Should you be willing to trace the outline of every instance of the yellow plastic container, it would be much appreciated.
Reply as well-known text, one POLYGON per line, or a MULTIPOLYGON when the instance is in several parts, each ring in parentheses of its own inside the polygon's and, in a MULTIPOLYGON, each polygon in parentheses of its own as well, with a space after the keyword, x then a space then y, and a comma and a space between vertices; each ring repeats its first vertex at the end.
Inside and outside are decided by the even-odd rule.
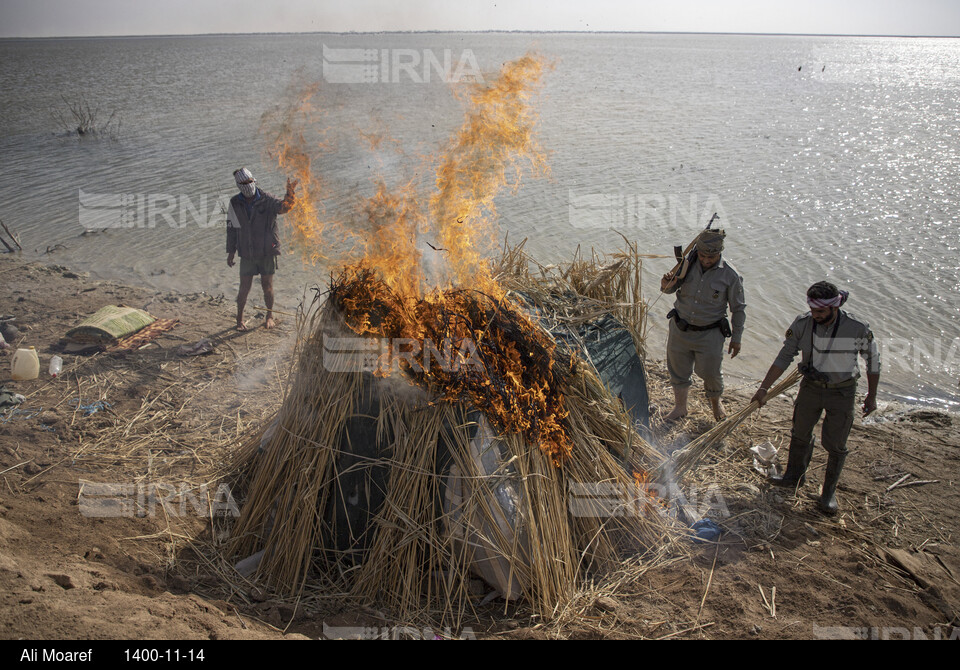
POLYGON ((14 354, 11 361, 12 369, 12 376, 13 380, 27 380, 36 379, 39 375, 40 368, 39 359, 34 347, 30 347, 27 349, 18 349, 14 354))

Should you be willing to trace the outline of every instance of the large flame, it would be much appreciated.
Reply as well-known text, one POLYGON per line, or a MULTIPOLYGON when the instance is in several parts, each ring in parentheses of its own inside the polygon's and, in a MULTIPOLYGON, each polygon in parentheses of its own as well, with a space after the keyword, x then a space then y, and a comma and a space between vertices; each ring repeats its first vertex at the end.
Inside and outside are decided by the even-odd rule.
POLYGON ((539 84, 544 67, 544 60, 531 54, 504 66, 497 78, 488 85, 478 87, 469 92, 470 109, 465 122, 448 147, 437 171, 437 190, 430 202, 432 223, 436 227, 440 244, 447 252, 454 281, 459 285, 477 284, 487 290, 496 290, 489 275, 486 253, 497 240, 495 197, 505 186, 519 187, 524 165, 528 163, 538 173, 546 172, 546 161, 535 140, 534 132, 536 117, 529 103, 530 96, 539 84))
MULTIPOLYGON (((465 365, 423 367, 428 351, 420 349, 403 367, 404 373, 443 400, 469 400, 505 432, 520 433, 543 450, 558 467, 571 453, 571 443, 563 429, 564 397, 556 373, 556 345, 549 336, 507 299, 490 274, 487 254, 497 242, 495 197, 506 187, 518 188, 525 167, 539 175, 547 172, 545 159, 535 140, 536 116, 530 104, 545 68, 544 58, 529 54, 505 65, 497 76, 470 86, 462 97, 467 106, 465 122, 440 155, 436 169, 435 192, 428 200, 418 196, 416 182, 408 182, 391 192, 381 178, 374 193, 348 222, 326 219, 321 204, 324 180, 312 167, 304 126, 313 122, 310 101, 317 89, 303 88, 295 104, 283 111, 274 151, 279 167, 301 181, 302 191, 297 205, 286 220, 292 224, 294 242, 314 261, 326 256, 325 250, 335 246, 344 250, 338 261, 343 269, 331 285, 331 297, 348 327, 360 335, 449 346, 465 365), (430 244, 443 259, 443 276, 430 287, 424 274, 422 244, 430 244)), ((380 146, 382 135, 363 135, 370 147, 380 146)), ((568 356, 563 365, 575 364, 568 356)))
MULTIPOLYGON (((335 260, 342 265, 361 265, 378 271, 389 286, 405 294, 420 296, 426 284, 419 244, 430 244, 442 254, 445 276, 434 282, 438 286, 476 286, 495 294, 501 293, 489 276, 486 258, 497 242, 495 197, 506 187, 518 188, 525 166, 536 175, 547 173, 546 161, 535 139, 536 116, 530 101, 538 89, 546 63, 542 56, 530 54, 504 65, 499 73, 480 84, 463 84, 465 92, 459 94, 467 106, 464 123, 438 157, 434 193, 428 198, 420 197, 412 180, 391 192, 382 179, 378 181, 375 194, 359 210, 341 218, 329 216, 323 205, 328 190, 321 166, 315 166, 310 156, 325 147, 312 145, 310 137, 321 124, 313 101, 320 88, 314 84, 302 86, 290 96, 291 102, 268 117, 275 136, 271 152, 280 170, 300 182, 297 205, 286 217, 294 243, 309 261, 335 260), (335 259, 330 258, 330 249, 338 249, 335 259), (423 211, 424 202, 429 202, 429 214, 423 211)), ((382 130, 360 132, 360 137, 373 150, 385 141, 382 130)))
POLYGON ((309 83, 293 91, 290 102, 271 114, 266 114, 261 127, 275 126, 275 137, 270 155, 276 160, 279 169, 290 178, 300 181, 297 203, 287 216, 288 227, 292 232, 292 240, 310 262, 314 264, 325 258, 324 238, 330 238, 336 232, 325 229, 325 224, 337 227, 334 221, 328 223, 323 205, 325 191, 323 178, 312 170, 312 148, 305 135, 305 130, 316 128, 315 109, 312 100, 319 90, 319 85, 309 83))

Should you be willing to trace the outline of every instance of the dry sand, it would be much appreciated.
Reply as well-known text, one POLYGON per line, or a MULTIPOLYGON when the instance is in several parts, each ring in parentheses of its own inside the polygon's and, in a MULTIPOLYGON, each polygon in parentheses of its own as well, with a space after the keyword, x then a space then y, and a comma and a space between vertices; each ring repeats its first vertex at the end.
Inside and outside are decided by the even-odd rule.
MULTIPOLYGON (((15 316, 24 346, 34 345, 41 354, 41 378, 29 382, 9 382, 9 351, 0 354, 0 381, 28 398, 17 414, 0 416, 0 635, 4 639, 201 639, 321 637, 325 627, 366 627, 389 636, 395 623, 382 613, 313 600, 298 608, 262 592, 237 592, 220 579, 200 548, 211 546, 210 523, 196 509, 209 509, 240 434, 260 424, 279 406, 295 330, 292 317, 269 332, 258 318, 248 334, 233 331, 233 296, 166 294, 87 278, 61 267, 27 263, 12 254, 0 256, 1 314, 15 316), (65 330, 103 305, 122 303, 183 322, 144 349, 120 355, 65 356, 64 373, 53 381, 44 372, 65 330), (81 498, 81 481, 127 484, 122 494, 132 505, 139 491, 165 493, 206 483, 206 493, 191 487, 184 515, 156 506, 147 516, 85 517, 90 497, 81 498), (215 351, 205 356, 183 356, 176 349, 204 337, 214 340, 215 351), (110 405, 89 415, 75 407, 100 400, 110 405)), ((689 501, 720 523, 725 532, 719 542, 695 545, 664 567, 592 600, 561 626, 531 619, 522 607, 495 601, 478 609, 480 617, 452 635, 483 638, 678 638, 955 637, 960 607, 960 553, 957 548, 960 440, 953 415, 923 410, 889 413, 885 421, 854 427, 847 464, 838 490, 842 513, 832 520, 816 512, 815 499, 826 456, 821 448, 815 454, 809 481, 796 495, 769 486, 753 468, 748 447, 768 439, 779 445, 788 441, 792 400, 783 396, 742 427, 684 483, 689 501), (886 489, 907 475, 902 484, 932 479, 935 483, 886 489)), ((671 449, 710 427, 707 407, 697 403, 688 420, 670 430, 656 429, 656 438, 671 449)), ((664 415, 670 407, 663 366, 650 364, 651 396, 664 415)), ((728 410, 748 401, 750 389, 730 393, 728 410)), ((261 302, 256 285, 249 304, 261 302)))

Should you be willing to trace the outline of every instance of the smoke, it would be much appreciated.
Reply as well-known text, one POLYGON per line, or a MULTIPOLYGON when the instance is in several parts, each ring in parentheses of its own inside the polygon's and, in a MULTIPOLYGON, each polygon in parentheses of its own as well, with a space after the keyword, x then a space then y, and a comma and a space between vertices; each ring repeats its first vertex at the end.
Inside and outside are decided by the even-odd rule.
MULTIPOLYGON (((296 343, 297 333, 293 330, 288 333, 283 333, 282 337, 275 343, 264 349, 262 355, 258 357, 242 358, 237 363, 234 374, 234 383, 237 390, 241 392, 260 391, 284 377, 281 367, 288 366, 290 358, 296 343)), ((279 333, 282 331, 273 331, 279 333)))

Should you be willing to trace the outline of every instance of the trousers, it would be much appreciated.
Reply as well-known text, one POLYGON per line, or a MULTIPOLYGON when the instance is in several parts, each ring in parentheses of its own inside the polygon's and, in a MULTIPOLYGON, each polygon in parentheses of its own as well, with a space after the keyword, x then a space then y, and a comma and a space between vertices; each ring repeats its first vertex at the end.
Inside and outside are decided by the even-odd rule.
POLYGON ((848 454, 846 444, 854 421, 857 389, 856 384, 837 389, 827 389, 816 386, 803 379, 794 406, 792 438, 804 444, 811 444, 816 423, 824 416, 821 432, 821 442, 828 453, 838 456, 848 454))
POLYGON ((667 351, 667 365, 671 385, 678 388, 690 387, 692 380, 692 376, 694 372, 703 380, 705 393, 708 398, 721 396, 724 389, 723 379, 721 371, 725 339, 718 327, 703 331, 681 331, 674 320, 670 318, 668 330, 667 351))

